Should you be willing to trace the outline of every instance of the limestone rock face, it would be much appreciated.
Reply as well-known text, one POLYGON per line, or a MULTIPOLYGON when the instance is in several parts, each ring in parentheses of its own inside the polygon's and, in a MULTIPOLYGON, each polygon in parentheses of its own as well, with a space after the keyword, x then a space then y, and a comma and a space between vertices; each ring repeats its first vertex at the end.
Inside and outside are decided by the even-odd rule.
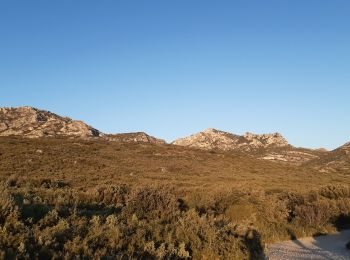
POLYGON ((86 124, 82 121, 73 120, 67 117, 63 117, 48 111, 26 106, 27 107, 7 108, 0 108, 0 136, 18 136, 30 138, 49 137, 58 137, 91 138, 95 138, 102 140, 121 142, 136 142, 158 144, 165 144, 165 141, 151 136, 143 132, 107 135, 86 124))
POLYGON ((17 108, 0 108, 0 136, 20 136, 33 138, 44 137, 56 137, 61 136, 86 138, 91 137, 100 137, 102 133, 81 121, 76 121, 66 117, 62 117, 48 111, 38 109, 31 107, 19 107, 17 108))
POLYGON ((249 145, 257 148, 271 146, 280 147, 287 146, 289 145, 287 141, 280 133, 266 134, 260 134, 262 135, 257 134, 253 134, 248 132, 244 136, 244 138, 248 141, 249 145))
POLYGON ((136 132, 134 133, 124 133, 120 134, 106 135, 104 138, 109 141, 126 142, 136 142, 158 144, 164 144, 166 143, 164 140, 156 138, 147 134, 143 132, 136 132))
POLYGON ((202 132, 192 135, 188 137, 182 138, 174 141, 172 144, 176 145, 209 150, 210 149, 231 150, 237 147, 243 140, 241 136, 236 135, 225 132, 210 128, 202 132))
POLYGON ((265 160, 282 162, 294 164, 302 164, 309 161, 317 159, 327 151, 321 151, 301 148, 297 148, 289 144, 285 138, 280 133, 264 134, 259 134, 247 133, 241 136, 210 128, 202 132, 183 138, 176 140, 171 144, 207 150, 215 149, 225 151, 236 151, 248 154, 258 159, 265 160))
POLYGON ((278 133, 257 135, 259 134, 246 133, 245 135, 241 136, 218 130, 210 128, 202 132, 183 138, 177 140, 172 143, 175 145, 177 145, 190 147, 204 149, 215 149, 227 151, 233 150, 248 151, 257 150, 262 148, 273 147, 283 147, 289 145, 287 141, 278 133))

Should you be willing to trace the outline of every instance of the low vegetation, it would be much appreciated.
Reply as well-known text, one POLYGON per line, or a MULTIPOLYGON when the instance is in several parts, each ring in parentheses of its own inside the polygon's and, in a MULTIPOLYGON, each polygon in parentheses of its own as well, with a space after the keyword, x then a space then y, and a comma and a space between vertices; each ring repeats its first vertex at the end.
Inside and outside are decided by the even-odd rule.
POLYGON ((132 258, 149 259, 264 259, 264 247, 266 243, 298 237, 324 233, 348 227, 350 212, 350 189, 348 176, 323 174, 310 169, 256 160, 242 154, 226 153, 214 151, 206 152, 165 145, 128 144, 57 139, 28 140, 24 139, 2 138, 0 149, 0 258, 18 259, 77 259, 128 259, 132 258))

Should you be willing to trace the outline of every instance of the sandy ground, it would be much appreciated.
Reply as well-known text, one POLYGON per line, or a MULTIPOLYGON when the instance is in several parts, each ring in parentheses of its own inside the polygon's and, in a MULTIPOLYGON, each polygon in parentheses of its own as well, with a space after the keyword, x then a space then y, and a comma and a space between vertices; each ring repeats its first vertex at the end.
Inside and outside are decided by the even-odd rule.
POLYGON ((350 230, 346 230, 335 234, 325 236, 315 237, 302 238, 297 240, 288 241, 280 243, 270 245, 268 248, 268 259, 273 260, 287 260, 318 259, 346 259, 350 260, 350 250, 346 249, 345 244, 350 241, 350 230))

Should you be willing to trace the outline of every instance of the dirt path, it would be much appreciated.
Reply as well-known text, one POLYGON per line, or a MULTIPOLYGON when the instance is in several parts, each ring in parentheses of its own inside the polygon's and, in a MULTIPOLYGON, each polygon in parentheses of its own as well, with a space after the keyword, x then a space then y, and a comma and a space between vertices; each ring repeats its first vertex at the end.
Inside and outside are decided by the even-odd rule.
POLYGON ((315 237, 302 238, 297 240, 288 241, 280 243, 270 245, 268 248, 268 260, 289 260, 318 259, 350 259, 350 250, 346 249, 345 244, 350 241, 350 230, 346 230, 335 234, 325 236, 315 237))

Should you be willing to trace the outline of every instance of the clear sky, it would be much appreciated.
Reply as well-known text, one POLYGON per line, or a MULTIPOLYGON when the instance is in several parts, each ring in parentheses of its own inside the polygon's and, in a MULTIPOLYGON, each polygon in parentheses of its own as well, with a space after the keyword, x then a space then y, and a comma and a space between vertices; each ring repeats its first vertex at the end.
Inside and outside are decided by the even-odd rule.
POLYGON ((350 140, 350 0, 260 0, 200 1, 188 0, 92 1, 0 0, 0 106, 33 106, 84 121, 104 132, 143 131, 169 141, 211 127, 239 134, 249 131, 259 133, 280 131, 293 145, 307 147, 324 147, 332 149, 350 140))

